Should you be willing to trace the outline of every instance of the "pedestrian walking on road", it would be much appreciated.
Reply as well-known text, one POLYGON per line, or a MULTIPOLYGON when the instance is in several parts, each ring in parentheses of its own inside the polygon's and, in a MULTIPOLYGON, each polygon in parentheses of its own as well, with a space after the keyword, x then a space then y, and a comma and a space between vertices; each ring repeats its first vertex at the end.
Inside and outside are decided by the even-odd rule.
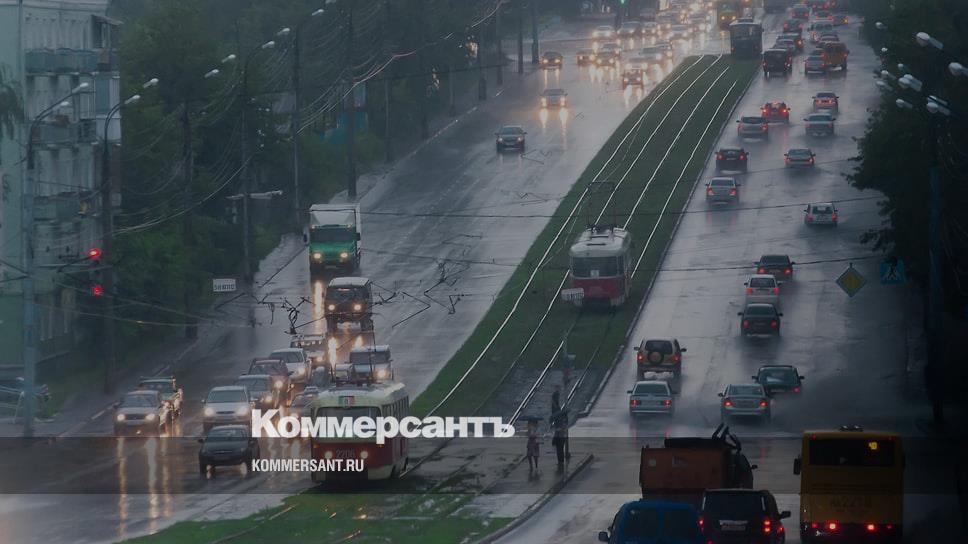
MULTIPOLYGON (((551 414, 549 421, 555 432, 555 436, 562 444, 564 459, 571 459, 568 436, 568 411, 563 409, 560 403, 560 386, 556 386, 555 390, 552 395, 552 401, 551 414)), ((562 460, 559 455, 559 464, 562 460)))
POLYGON ((526 454, 529 464, 529 471, 532 472, 538 468, 538 460, 540 452, 539 444, 538 423, 537 418, 527 420, 527 439, 526 454))

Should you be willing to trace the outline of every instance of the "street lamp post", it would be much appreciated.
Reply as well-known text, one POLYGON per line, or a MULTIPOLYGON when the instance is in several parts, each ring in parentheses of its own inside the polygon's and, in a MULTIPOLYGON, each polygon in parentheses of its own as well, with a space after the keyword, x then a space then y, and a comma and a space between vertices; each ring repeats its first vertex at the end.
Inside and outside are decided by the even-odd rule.
MULTIPOLYGON (((105 119, 102 141, 100 193, 101 199, 101 214, 102 242, 101 253, 104 264, 102 274, 104 296, 102 296, 105 364, 104 377, 104 392, 108 393, 112 392, 116 363, 114 268, 110 261, 113 256, 113 214, 112 189, 110 175, 110 154, 109 131, 112 118, 124 107, 139 102, 142 95, 135 94, 111 107, 105 119)), ((153 78, 141 85, 144 91, 158 84, 158 78, 153 78)))
POLYGON ((26 166, 22 186, 22 227, 21 231, 23 279, 22 284, 23 308, 23 342, 22 357, 24 369, 24 384, 23 397, 25 404, 23 437, 28 438, 33 437, 33 421, 35 413, 35 384, 37 353, 37 330, 35 301, 33 251, 34 219, 34 162, 33 135, 39 123, 59 107, 70 106, 68 100, 88 88, 89 84, 85 82, 80 84, 64 97, 43 110, 31 121, 26 136, 26 166))

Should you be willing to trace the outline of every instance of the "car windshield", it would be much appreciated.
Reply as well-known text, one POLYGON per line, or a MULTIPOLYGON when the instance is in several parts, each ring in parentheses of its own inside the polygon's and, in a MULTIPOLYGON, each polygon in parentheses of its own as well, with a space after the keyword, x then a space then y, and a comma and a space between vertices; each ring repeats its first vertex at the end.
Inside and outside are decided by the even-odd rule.
POLYGON ((612 27, 608 26, 600 26, 595 29, 596 33, 597 32, 605 33, 613 31, 612 27))
POLYGON ((232 441, 245 440, 247 437, 245 429, 241 428, 227 427, 216 427, 211 430, 206 438, 206 441, 232 441))
POLYGON ((782 384, 791 385, 796 383, 796 373, 791 368, 764 368, 759 372, 758 381, 762 384, 770 385, 777 384, 782 384))
POLYGON ((703 515, 713 519, 751 519, 762 515, 766 510, 762 495, 756 493, 707 493, 703 500, 703 515))
POLYGON ((275 351, 270 354, 271 357, 283 360, 284 363, 289 364, 295 364, 303 362, 303 358, 299 352, 283 351, 275 351))
POLYGON ((378 350, 355 351, 355 350, 350 353, 349 363, 353 364, 358 363, 390 363, 390 353, 386 351, 378 350))
POLYGON ((828 205, 815 205, 811 208, 813 213, 826 214, 832 213, 832 207, 828 205))
POLYGON ((284 370, 274 363, 258 363, 250 366, 249 371, 250 374, 264 374, 269 375, 278 374, 282 374, 284 370))
POLYGON ((832 120, 831 116, 824 114, 814 114, 809 116, 808 117, 808 122, 829 122, 832 120))
POLYGON ((502 127, 499 134, 506 135, 519 135, 523 133, 523 129, 520 127, 502 127))
POLYGON ((751 304, 746 307, 745 315, 748 317, 757 317, 761 316, 768 317, 775 317, 775 310, 772 305, 766 304, 751 304))
POLYGON ((269 390, 269 385, 268 380, 261 378, 240 378, 236 383, 246 388, 251 391, 264 391, 269 390))
POLYGON ((771 277, 754 277, 749 280, 749 287, 754 288, 771 288, 775 287, 776 283, 775 279, 771 277))
POLYGON ((549 89, 544 92, 545 97, 546 96, 553 97, 559 96, 564 94, 564 91, 560 89, 549 89))
POLYGON ((788 151, 788 157, 799 158, 809 158, 811 155, 811 151, 807 149, 792 149, 788 151))
POLYGON ((831 99, 836 97, 835 93, 829 92, 820 92, 816 94, 817 98, 831 99))
POLYGON ((727 390, 727 396, 763 396, 764 392, 761 385, 730 385, 727 390))
POLYGON ((227 390, 214 390, 210 392, 206 399, 206 403, 225 403, 246 402, 247 400, 244 390, 238 389, 231 389, 227 390))
POLYGON ((715 178, 710 182, 711 186, 716 187, 731 187, 735 185, 735 182, 731 179, 727 179, 715 178))
POLYGON ((764 118, 757 116, 745 116, 741 118, 742 123, 747 124, 760 124, 764 122, 764 118))
POLYGON ((653 351, 658 352, 664 354, 671 354, 673 350, 672 342, 664 340, 650 340, 646 342, 644 347, 646 351, 653 351))
POLYGON ((171 393, 175 391, 174 387, 170 381, 145 381, 140 384, 138 388, 144 389, 148 389, 158 391, 162 393, 171 393))
POLYGON ((128 394, 123 398, 121 407, 152 407, 157 405, 156 398, 155 396, 143 394, 128 394))
POLYGON ((729 157, 734 157, 739 156, 742 152, 741 150, 737 149, 723 149, 719 152, 729 157))
POLYGON ((356 232, 351 228, 329 227, 323 227, 321 228, 314 228, 310 229, 310 241, 314 243, 341 242, 348 242, 356 240, 356 232))
POLYGON ((664 396, 669 394, 668 387, 665 383, 640 383, 635 386, 633 394, 636 395, 662 395, 664 396))
POLYGON ((336 301, 347 301, 364 297, 362 288, 351 287, 347 286, 348 287, 330 287, 326 292, 326 299, 336 301))
POLYGON ((760 262, 761 265, 785 265, 789 264, 789 257, 784 255, 765 255, 761 257, 760 262))

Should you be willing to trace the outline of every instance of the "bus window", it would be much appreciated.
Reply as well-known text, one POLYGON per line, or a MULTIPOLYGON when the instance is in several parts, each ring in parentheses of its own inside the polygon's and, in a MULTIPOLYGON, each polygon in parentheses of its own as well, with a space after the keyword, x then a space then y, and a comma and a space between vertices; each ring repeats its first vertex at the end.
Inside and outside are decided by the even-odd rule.
POLYGON ((818 439, 811 440, 809 447, 809 464, 821 466, 852 466, 875 467, 890 467, 895 465, 895 446, 893 441, 884 439, 866 439, 862 438, 850 439, 818 439))

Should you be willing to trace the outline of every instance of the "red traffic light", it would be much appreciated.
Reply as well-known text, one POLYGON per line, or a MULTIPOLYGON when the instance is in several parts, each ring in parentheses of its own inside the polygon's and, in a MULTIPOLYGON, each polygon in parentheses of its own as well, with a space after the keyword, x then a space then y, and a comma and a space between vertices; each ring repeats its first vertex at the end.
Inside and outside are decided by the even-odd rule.
POLYGON ((91 259, 96 259, 100 257, 102 253, 101 249, 97 247, 95 247, 90 249, 87 253, 87 257, 91 259))
POLYGON ((104 287, 100 284, 96 284, 91 287, 91 295, 97 297, 103 296, 104 292, 104 287))

